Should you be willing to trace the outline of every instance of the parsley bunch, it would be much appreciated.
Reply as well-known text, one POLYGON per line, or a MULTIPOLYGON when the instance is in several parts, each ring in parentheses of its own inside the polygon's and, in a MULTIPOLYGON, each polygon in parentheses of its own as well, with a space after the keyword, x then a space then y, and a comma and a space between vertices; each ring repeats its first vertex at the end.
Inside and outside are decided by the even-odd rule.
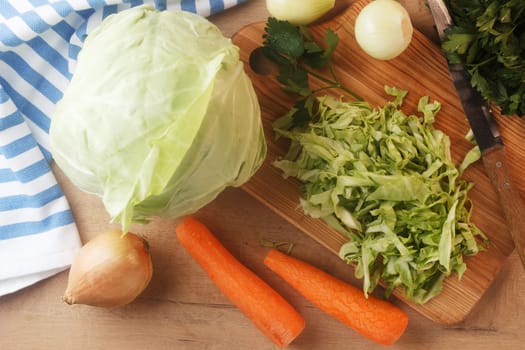
POLYGON ((332 56, 339 42, 337 34, 330 29, 327 29, 321 43, 317 42, 306 26, 296 26, 285 20, 279 20, 273 17, 269 17, 266 24, 263 39, 262 53, 277 66, 279 72, 276 78, 285 91, 296 93, 302 97, 294 106, 296 113, 294 117, 296 124, 302 124, 308 121, 312 106, 315 102, 315 94, 321 91, 329 89, 339 89, 350 95, 357 100, 363 100, 362 98, 339 81, 331 65, 332 56), (311 89, 308 77, 314 77, 326 84, 315 90, 311 89))
POLYGON ((485 98, 501 108, 503 114, 510 115, 516 114, 522 118, 525 114, 525 0, 446 0, 447 6, 456 25, 448 29, 446 39, 442 46, 450 63, 464 63, 470 72, 472 86, 476 88, 485 98))

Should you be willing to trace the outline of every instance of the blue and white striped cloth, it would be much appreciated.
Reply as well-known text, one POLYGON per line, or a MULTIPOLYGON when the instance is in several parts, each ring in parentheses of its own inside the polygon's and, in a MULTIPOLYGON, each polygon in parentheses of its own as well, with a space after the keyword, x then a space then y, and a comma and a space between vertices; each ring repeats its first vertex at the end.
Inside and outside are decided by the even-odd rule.
POLYGON ((54 106, 61 97, 73 73, 77 55, 85 38, 106 16, 131 7, 144 4, 154 5, 159 10, 184 10, 208 16, 238 4, 247 0, 105 0, 0 0, 0 296, 16 291, 68 268, 81 243, 70 207, 49 166, 53 158, 50 152, 48 133, 54 106))

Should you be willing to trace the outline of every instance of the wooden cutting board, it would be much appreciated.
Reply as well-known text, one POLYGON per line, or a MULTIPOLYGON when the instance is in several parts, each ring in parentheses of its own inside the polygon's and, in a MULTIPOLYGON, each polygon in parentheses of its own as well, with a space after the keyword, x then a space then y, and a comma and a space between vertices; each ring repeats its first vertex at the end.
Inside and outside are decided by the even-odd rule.
MULTIPOLYGON (((472 146, 464 137, 469 128, 459 100, 448 73, 446 61, 439 47, 419 32, 415 32, 410 47, 401 55, 390 61, 377 61, 365 54, 356 44, 353 33, 354 20, 366 1, 355 3, 339 16, 312 28, 314 35, 321 38, 327 26, 338 33, 340 42, 333 59, 336 76, 373 105, 383 105, 388 99, 383 89, 386 84, 410 91, 403 106, 404 113, 417 113, 417 102, 421 96, 426 95, 442 103, 442 108, 437 117, 436 126, 451 136, 453 159, 458 163, 472 146)), ((290 109, 294 97, 281 91, 273 76, 256 74, 250 67, 249 60, 251 52, 261 45, 264 23, 254 23, 243 28, 231 38, 240 48, 241 57, 256 90, 260 102, 268 146, 268 155, 265 163, 255 176, 243 187, 246 191, 327 248, 336 254, 345 240, 343 236, 319 220, 305 216, 299 206, 300 193, 298 184, 292 179, 284 180, 280 171, 270 164, 277 158, 285 154, 287 147, 286 141, 275 142, 271 122, 290 109)), ((464 177, 476 184, 469 194, 474 205, 473 221, 491 239, 488 250, 466 260, 468 267, 460 282, 455 275, 447 279, 442 294, 424 305, 415 304, 403 299, 400 292, 396 290, 395 295, 417 311, 434 321, 443 324, 453 324, 462 321, 479 301, 514 248, 498 203, 497 196, 484 172, 481 162, 478 162, 465 173, 464 177)), ((525 193, 525 179, 520 175, 525 174, 525 127, 518 117, 503 117, 497 113, 496 117, 507 149, 510 171, 521 193, 525 193)), ((318 81, 311 81, 314 88, 318 81)))

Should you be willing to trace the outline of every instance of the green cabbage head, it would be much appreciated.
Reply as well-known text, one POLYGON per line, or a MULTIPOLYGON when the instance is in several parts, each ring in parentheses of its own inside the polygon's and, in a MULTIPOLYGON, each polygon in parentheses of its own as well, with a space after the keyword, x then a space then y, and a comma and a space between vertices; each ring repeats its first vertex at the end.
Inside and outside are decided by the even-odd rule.
POLYGON ((266 146, 260 116, 260 108, 250 80, 244 71, 237 47, 210 22, 201 16, 181 11, 158 11, 148 6, 133 8, 108 17, 88 36, 79 55, 74 75, 52 117, 50 132, 52 153, 57 164, 74 184, 84 191, 101 196, 104 204, 113 221, 127 230, 132 223, 146 223, 154 216, 177 217, 193 213, 210 202, 228 186, 241 186, 258 170, 266 155, 266 146))

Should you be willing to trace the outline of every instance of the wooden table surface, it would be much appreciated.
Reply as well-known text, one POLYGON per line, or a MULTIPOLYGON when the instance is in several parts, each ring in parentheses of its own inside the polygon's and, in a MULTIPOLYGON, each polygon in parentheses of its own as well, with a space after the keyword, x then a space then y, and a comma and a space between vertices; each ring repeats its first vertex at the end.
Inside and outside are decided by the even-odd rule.
MULTIPOLYGON (((174 233, 175 220, 158 220, 146 226, 134 226, 134 230, 144 235, 150 242, 154 267, 154 276, 149 286, 135 302, 122 308, 104 309, 80 305, 70 306, 60 301, 67 283, 67 271, 15 293, 0 298, 0 350, 73 349, 159 349, 276 349, 273 345, 220 293, 204 273, 177 243, 174 233)), ((314 307, 263 266, 262 261, 267 249, 260 245, 261 238, 295 243, 294 255, 313 264, 338 277, 355 284, 360 285, 352 276, 352 270, 336 256, 309 238, 240 189, 229 189, 195 215, 208 225, 231 252, 270 284, 295 306, 306 320, 306 329, 288 348, 293 349, 380 349, 385 348, 362 337, 314 307)), ((410 318, 407 331, 391 349, 442 349, 459 348, 463 350, 502 349, 522 349, 525 342, 525 276, 517 255, 513 253, 493 283, 474 310, 462 323, 451 326, 443 326, 430 321, 400 302, 393 301, 406 311, 410 318)), ((79 191, 55 168, 58 179, 70 201, 83 242, 112 226, 99 199, 79 191)), ((211 18, 223 31, 229 37, 245 24, 265 20, 267 16, 264 0, 250 0, 249 2, 211 18)), ((403 0, 411 15, 415 27, 425 34, 434 38, 431 17, 423 1, 403 0)))

